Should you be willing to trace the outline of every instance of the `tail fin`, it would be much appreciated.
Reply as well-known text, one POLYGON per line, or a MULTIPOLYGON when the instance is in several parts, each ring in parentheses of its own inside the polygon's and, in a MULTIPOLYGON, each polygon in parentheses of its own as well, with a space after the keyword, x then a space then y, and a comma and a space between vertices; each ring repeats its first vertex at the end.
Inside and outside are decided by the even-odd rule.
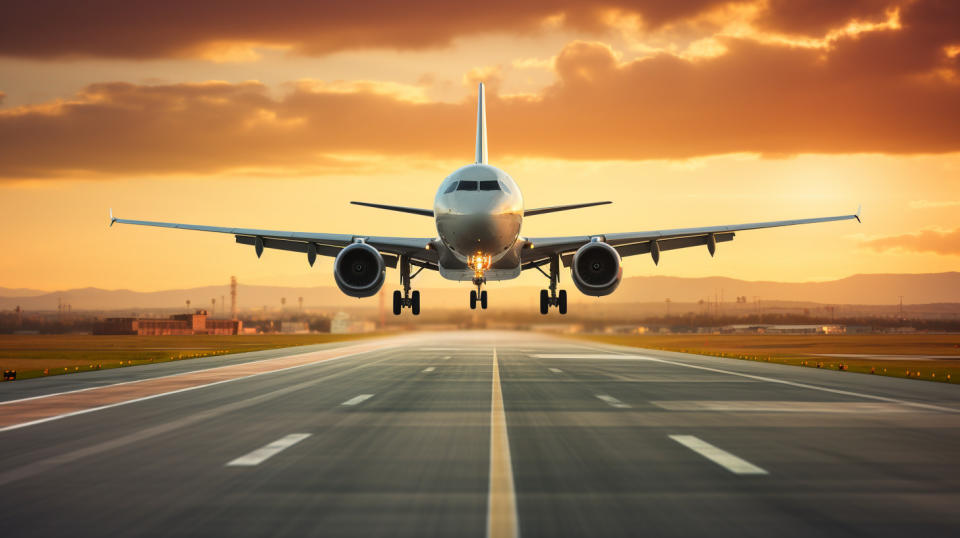
POLYGON ((476 149, 475 160, 476 164, 487 164, 488 160, 486 120, 485 107, 485 84, 480 82, 478 90, 477 119, 476 144, 476 149))

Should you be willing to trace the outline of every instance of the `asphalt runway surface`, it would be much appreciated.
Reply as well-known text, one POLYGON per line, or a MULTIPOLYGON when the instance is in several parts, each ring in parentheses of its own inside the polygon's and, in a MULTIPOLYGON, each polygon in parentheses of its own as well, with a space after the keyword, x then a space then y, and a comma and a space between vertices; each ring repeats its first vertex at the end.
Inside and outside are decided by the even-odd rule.
POLYGON ((5 536, 778 536, 958 536, 960 527, 960 386, 605 345, 536 334, 476 331, 406 335, 394 338, 253 353, 0 384, 0 535, 5 536))

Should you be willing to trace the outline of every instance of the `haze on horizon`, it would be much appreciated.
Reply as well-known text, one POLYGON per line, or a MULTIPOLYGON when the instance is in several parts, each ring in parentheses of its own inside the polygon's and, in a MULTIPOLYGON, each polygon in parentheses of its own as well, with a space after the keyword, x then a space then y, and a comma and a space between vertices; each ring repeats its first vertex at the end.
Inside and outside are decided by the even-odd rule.
MULTIPOLYGON (((0 22, 0 205, 6 231, 0 286, 51 290, 93 286, 109 289, 161 290, 221 283, 236 273, 245 283, 298 286, 331 285, 330 259, 310 268, 302 255, 268 251, 261 260, 228 237, 164 230, 107 227, 107 209, 129 218, 295 230, 417 236, 435 233, 430 219, 349 206, 351 198, 428 208, 441 178, 472 159, 475 82, 487 81, 490 160, 516 178, 530 207, 603 199, 614 200, 614 205, 528 219, 522 233, 536 235, 613 232, 842 214, 864 205, 864 221, 741 233, 712 259, 701 249, 664 253, 658 268, 646 256, 624 259, 624 275, 725 276, 750 280, 813 281, 864 273, 925 273, 957 270, 960 245, 960 3, 944 0, 785 1, 781 0, 669 2, 637 1, 526 3, 490 1, 480 17, 473 6, 438 2, 358 7, 345 3, 307 5, 285 0, 265 5, 174 1, 153 5, 47 1, 9 6, 0 22)), ((434 274, 416 282, 419 287, 449 286, 434 274)), ((542 284, 536 273, 515 281, 521 285, 542 284)))

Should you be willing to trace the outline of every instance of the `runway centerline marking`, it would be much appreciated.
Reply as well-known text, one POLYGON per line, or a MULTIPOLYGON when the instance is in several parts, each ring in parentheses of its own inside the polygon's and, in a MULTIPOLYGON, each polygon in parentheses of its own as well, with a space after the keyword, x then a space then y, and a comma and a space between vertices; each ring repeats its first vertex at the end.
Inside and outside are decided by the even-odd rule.
POLYGON ((435 367, 431 367, 433 366, 429 367, 428 367, 423 370, 423 373, 430 373, 434 371, 435 371, 435 367))
POLYGON ((286 436, 253 451, 243 456, 237 458, 227 463, 226 466, 256 466, 286 449, 308 438, 312 434, 306 433, 294 433, 286 436))
POLYGON ((519 536, 517 509, 509 441, 502 394, 497 353, 494 348, 493 356, 490 437, 490 457, 487 532, 487 538, 514 538, 519 536))
POLYGON ((369 399, 375 395, 373 394, 361 394, 339 404, 342 406, 354 406, 359 404, 369 399))
POLYGON ((548 368, 548 370, 555 374, 560 374, 564 372, 560 369, 556 368, 548 368))
POLYGON ((709 443, 691 435, 668 435, 671 439, 732 472, 741 475, 768 475, 767 471, 709 443))
POLYGON ((603 401, 612 407, 617 408, 630 408, 631 406, 627 404, 612 396, 604 394, 598 394, 594 396, 603 401))

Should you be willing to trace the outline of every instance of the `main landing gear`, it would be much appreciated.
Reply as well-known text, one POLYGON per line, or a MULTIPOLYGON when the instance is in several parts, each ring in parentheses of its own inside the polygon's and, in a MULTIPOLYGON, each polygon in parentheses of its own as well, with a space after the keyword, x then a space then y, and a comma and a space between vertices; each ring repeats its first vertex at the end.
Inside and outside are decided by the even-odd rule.
POLYGON ((411 276, 411 265, 409 257, 401 254, 399 262, 403 292, 396 290, 393 293, 393 311, 394 315, 400 315, 402 308, 410 308, 413 315, 420 315, 420 293, 418 289, 411 292, 411 280, 421 272, 423 268, 422 266, 411 276))
POLYGON ((543 288, 540 292, 540 313, 546 315, 551 306, 555 306, 561 315, 567 314, 567 294, 566 290, 561 290, 557 291, 557 284, 559 280, 559 255, 552 255, 550 261, 550 273, 548 274, 538 267, 535 267, 550 280, 549 290, 543 288))

